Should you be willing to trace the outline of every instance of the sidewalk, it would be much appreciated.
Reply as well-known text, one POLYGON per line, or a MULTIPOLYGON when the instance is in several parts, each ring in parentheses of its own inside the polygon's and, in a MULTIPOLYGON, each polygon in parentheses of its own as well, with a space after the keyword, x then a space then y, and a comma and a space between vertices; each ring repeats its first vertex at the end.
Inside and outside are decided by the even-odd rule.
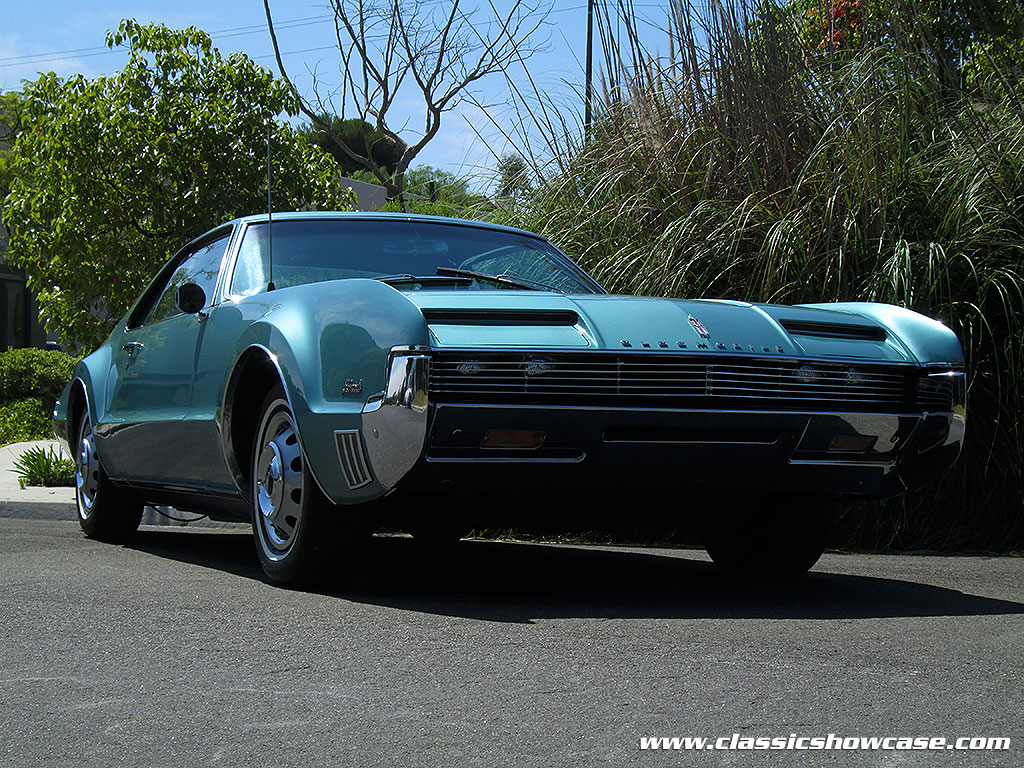
POLYGON ((39 446, 46 450, 52 447, 55 452, 61 451, 57 440, 38 440, 11 444, 0 448, 0 517, 13 518, 58 519, 75 520, 77 515, 74 498, 74 489, 70 487, 60 488, 44 488, 32 487, 20 488, 16 474, 12 471, 14 462, 28 449, 39 446))

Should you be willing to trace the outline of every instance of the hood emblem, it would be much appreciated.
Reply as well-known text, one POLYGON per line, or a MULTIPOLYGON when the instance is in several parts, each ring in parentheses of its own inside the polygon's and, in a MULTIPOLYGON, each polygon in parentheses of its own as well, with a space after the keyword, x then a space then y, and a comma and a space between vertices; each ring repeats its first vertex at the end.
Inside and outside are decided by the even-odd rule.
POLYGON ((700 321, 691 315, 689 315, 688 318, 691 325, 701 338, 710 339, 710 334, 700 321))
POLYGON ((551 366, 548 361, 541 359, 536 359, 526 363, 525 370, 525 374, 528 376, 534 376, 539 375, 551 370, 551 366))

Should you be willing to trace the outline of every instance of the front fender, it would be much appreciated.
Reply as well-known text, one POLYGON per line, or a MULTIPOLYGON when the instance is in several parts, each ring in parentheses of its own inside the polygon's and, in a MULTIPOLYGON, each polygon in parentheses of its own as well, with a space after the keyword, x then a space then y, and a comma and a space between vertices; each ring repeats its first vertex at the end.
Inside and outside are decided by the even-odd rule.
POLYGON ((801 306, 845 312, 858 315, 878 322, 893 336, 898 339, 921 365, 937 365, 962 366, 964 362, 962 347, 954 332, 939 321, 905 308, 887 304, 862 302, 811 304, 801 306))
MULTIPOLYGON (((72 379, 65 387, 54 405, 52 415, 52 426, 54 433, 64 448, 68 450, 73 437, 71 430, 75 428, 81 404, 72 402, 75 396, 73 389, 80 387, 85 394, 85 400, 95 428, 107 421, 107 405, 108 399, 105 395, 111 375, 111 361, 110 346, 104 345, 80 361, 73 370, 72 379)), ((101 430, 97 429, 97 450, 102 450, 101 430)))
POLYGON ((421 311, 400 292, 376 280, 353 279, 283 288, 242 301, 238 308, 244 313, 258 310, 258 316, 239 337, 231 359, 240 360, 257 348, 265 352, 277 369, 299 429, 300 440, 312 473, 325 494, 336 503, 356 503, 380 497, 391 488, 374 475, 370 481, 355 488, 343 469, 340 453, 343 449, 336 432, 357 433, 361 444, 363 423, 362 412, 368 400, 379 398, 386 389, 390 351, 395 347, 419 347, 425 345, 429 334, 421 311))

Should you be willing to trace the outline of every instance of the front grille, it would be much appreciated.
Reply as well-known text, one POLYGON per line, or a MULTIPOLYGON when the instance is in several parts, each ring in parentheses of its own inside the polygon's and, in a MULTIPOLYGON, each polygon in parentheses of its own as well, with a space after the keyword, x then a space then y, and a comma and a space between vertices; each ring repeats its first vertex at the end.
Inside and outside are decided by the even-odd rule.
POLYGON ((922 376, 918 382, 918 404, 922 411, 950 411, 952 403, 962 403, 965 396, 963 389, 965 385, 963 374, 954 375, 922 376))
POLYGON ((662 354, 437 352, 431 362, 429 391, 431 402, 455 404, 552 405, 738 410, 769 410, 863 412, 904 412, 922 409, 919 400, 927 399, 930 410, 937 410, 942 400, 949 409, 949 395, 939 387, 919 388, 919 370, 908 366, 862 363, 839 363, 730 356, 662 354))

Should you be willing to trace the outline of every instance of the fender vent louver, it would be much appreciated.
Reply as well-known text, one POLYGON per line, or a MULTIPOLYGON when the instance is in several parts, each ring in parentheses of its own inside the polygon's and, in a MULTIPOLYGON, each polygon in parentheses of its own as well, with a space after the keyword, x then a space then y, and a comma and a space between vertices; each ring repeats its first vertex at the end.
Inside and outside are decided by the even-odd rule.
POLYGON ((813 321, 783 319, 778 322, 790 334, 816 337, 858 340, 885 341, 887 337, 886 329, 877 326, 819 322, 813 321))
POLYGON ((372 479, 364 451, 359 430, 337 430, 335 434, 340 463, 347 482, 350 489, 356 489, 369 483, 372 479))
POLYGON ((493 326, 573 326, 578 322, 579 316, 575 311, 567 310, 474 309, 458 309, 430 308, 422 310, 425 318, 429 324, 493 326))

